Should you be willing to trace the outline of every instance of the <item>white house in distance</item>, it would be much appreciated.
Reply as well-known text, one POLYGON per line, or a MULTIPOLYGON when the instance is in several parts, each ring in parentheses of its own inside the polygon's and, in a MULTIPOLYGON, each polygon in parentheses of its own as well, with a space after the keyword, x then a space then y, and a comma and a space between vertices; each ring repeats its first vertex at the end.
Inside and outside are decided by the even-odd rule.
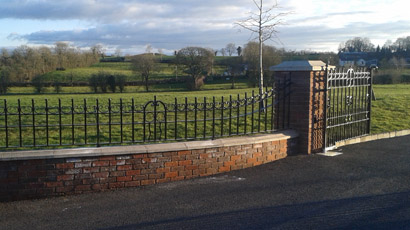
POLYGON ((349 67, 355 66, 362 67, 375 67, 379 64, 377 59, 372 59, 370 58, 368 53, 364 52, 343 52, 339 54, 339 64, 340 66, 349 67))

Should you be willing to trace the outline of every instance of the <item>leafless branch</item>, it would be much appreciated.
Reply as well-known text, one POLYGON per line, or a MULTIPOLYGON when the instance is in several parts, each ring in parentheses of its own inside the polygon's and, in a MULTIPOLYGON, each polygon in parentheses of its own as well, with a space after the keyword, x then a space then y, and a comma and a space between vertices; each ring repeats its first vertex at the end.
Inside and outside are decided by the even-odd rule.
POLYGON ((279 7, 277 2, 276 2, 268 8, 264 8, 263 0, 252 0, 256 7, 257 11, 249 13, 249 17, 243 20, 236 22, 235 24, 240 27, 252 32, 252 37, 254 34, 258 34, 254 38, 259 40, 259 70, 260 74, 259 83, 259 92, 262 93, 263 91, 263 79, 262 52, 263 43, 268 40, 274 38, 278 39, 277 33, 278 33, 277 27, 286 23, 281 19, 291 12, 274 12, 281 7, 279 7))

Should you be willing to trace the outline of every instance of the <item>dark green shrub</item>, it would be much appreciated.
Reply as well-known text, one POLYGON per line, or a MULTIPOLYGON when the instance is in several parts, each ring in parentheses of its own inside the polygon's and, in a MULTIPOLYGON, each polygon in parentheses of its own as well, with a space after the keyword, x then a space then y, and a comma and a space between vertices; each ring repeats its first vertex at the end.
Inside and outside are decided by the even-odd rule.
POLYGON ((106 77, 106 79, 107 83, 111 91, 114 93, 116 92, 116 80, 114 76, 113 75, 104 76, 106 77))
POLYGON ((10 79, 8 70, 4 70, 4 69, 0 71, 0 94, 6 94, 10 85, 10 79))
POLYGON ((402 75, 401 82, 402 83, 410 83, 410 75, 402 75))
POLYGON ((121 74, 116 74, 115 77, 115 79, 121 93, 124 92, 126 80, 126 76, 125 76, 121 74))
POLYGON ((376 84, 392 84, 392 79, 391 75, 376 75, 373 80, 373 83, 376 84))
POLYGON ((36 93, 42 93, 44 90, 45 86, 45 82, 43 76, 39 75, 35 76, 32 80, 31 83, 35 89, 36 93))
POLYGON ((56 93, 60 93, 62 90, 62 83, 60 81, 56 80, 55 80, 53 84, 54 90, 56 93))
POLYGON ((89 86, 94 93, 97 93, 98 91, 98 86, 99 86, 98 82, 98 78, 97 74, 93 74, 89 79, 89 86))
POLYGON ((98 85, 102 93, 106 93, 107 91, 108 85, 107 81, 107 77, 105 73, 106 72, 100 72, 97 77, 97 79, 98 85))

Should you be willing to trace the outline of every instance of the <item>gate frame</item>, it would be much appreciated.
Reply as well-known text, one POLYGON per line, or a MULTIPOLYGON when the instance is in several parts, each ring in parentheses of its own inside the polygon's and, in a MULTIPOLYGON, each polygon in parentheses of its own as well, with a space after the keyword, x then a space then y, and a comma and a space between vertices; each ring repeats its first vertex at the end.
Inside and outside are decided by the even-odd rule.
MULTIPOLYGON (((328 146, 328 119, 329 121, 328 113, 329 105, 331 101, 329 97, 329 66, 330 65, 326 64, 325 74, 324 83, 325 81, 324 88, 324 92, 325 92, 323 100, 324 100, 324 112, 323 110, 325 124, 323 126, 323 154, 330 150, 336 149, 338 145, 334 144, 333 146, 328 146)), ((371 115, 372 101, 374 97, 373 86, 373 80, 374 72, 373 72, 376 67, 371 67, 367 68, 359 69, 361 73, 368 73, 369 75, 368 87, 366 96, 366 100, 368 100, 367 107, 367 111, 368 116, 367 121, 366 133, 362 135, 345 138, 337 141, 334 143, 341 141, 347 140, 353 138, 369 135, 370 134, 371 120, 371 115), (364 71, 367 70, 367 72, 364 71)), ((335 70, 340 74, 340 73, 346 74, 350 74, 349 71, 353 71, 354 76, 356 76, 357 69, 350 67, 345 73, 344 68, 335 70)), ((346 87, 348 86, 343 86, 346 87)), ((343 124, 345 123, 340 123, 343 124)))

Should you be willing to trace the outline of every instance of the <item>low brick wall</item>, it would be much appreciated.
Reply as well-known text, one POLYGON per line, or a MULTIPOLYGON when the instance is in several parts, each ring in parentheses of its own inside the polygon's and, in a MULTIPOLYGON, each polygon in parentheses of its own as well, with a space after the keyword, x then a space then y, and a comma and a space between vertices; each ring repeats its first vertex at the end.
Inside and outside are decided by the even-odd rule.
POLYGON ((113 147, 52 150, 12 152, 0 152, 0 201, 6 201, 47 197, 86 193, 120 188, 141 186, 188 179, 216 174, 251 167, 281 159, 292 153, 295 146, 297 134, 293 131, 285 131, 280 133, 265 135, 231 138, 207 141, 184 142, 180 143, 113 147))

